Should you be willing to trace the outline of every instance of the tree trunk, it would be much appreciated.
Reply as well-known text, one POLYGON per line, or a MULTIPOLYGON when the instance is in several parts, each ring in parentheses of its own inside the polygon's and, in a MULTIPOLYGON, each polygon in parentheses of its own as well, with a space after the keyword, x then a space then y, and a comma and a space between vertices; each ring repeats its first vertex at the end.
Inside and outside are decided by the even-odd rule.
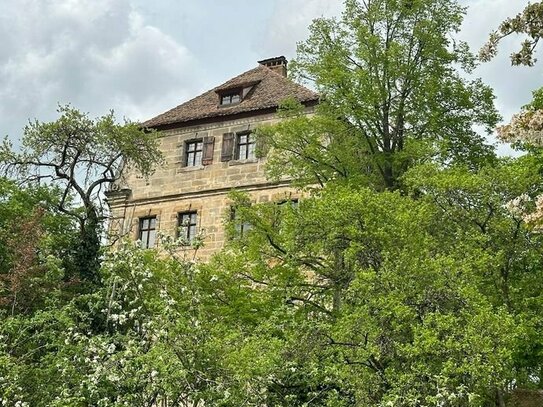
POLYGON ((99 272, 100 264, 100 232, 101 224, 93 207, 87 210, 87 217, 81 226, 80 233, 79 246, 75 248, 75 261, 78 273, 82 281, 90 282, 96 284, 100 282, 99 272))

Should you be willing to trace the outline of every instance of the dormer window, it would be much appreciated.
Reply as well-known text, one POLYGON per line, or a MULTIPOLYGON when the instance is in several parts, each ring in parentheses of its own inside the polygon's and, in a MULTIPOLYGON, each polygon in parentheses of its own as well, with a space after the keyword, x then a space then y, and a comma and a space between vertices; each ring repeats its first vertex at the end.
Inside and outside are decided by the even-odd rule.
POLYGON ((226 87, 222 87, 215 90, 218 96, 219 100, 218 107, 226 107, 238 104, 243 102, 246 98, 250 98, 254 88, 261 81, 259 80, 255 81, 245 82, 238 82, 234 84, 231 84, 226 87))
POLYGON ((228 91, 230 92, 220 94, 220 105, 223 106, 235 104, 239 103, 241 100, 241 93, 239 89, 234 90, 236 91, 228 91))

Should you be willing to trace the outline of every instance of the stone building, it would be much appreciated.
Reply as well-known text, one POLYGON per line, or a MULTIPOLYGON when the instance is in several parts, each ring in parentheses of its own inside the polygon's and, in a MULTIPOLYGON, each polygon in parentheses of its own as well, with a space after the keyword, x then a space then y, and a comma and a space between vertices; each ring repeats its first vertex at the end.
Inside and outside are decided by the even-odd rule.
POLYGON ((279 103, 288 98, 295 98, 305 106, 309 114, 318 102, 318 94, 287 79, 287 61, 283 56, 260 61, 257 67, 241 74, 213 89, 145 122, 144 127, 158 129, 161 133, 161 147, 166 162, 147 180, 127 171, 123 183, 107 194, 112 216, 112 231, 129 235, 141 241, 144 247, 151 247, 157 244, 157 232, 173 236, 183 235, 188 241, 201 231, 205 238, 205 247, 199 251, 199 257, 204 260, 211 254, 222 247, 225 239, 224 222, 232 210, 228 196, 232 189, 246 191, 254 202, 277 201, 295 197, 288 181, 272 182, 266 179, 264 171, 265 158, 256 157, 256 145, 253 130, 261 125, 275 123, 278 119, 276 113, 279 103))

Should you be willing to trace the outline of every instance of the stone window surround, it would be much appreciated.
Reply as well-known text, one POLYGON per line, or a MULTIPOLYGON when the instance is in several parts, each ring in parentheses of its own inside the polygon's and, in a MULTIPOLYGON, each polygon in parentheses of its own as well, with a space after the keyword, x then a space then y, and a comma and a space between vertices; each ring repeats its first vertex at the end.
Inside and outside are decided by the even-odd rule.
POLYGON ((156 246, 157 236, 157 231, 158 221, 156 215, 149 215, 151 216, 138 217, 138 228, 137 232, 138 236, 138 240, 140 240, 143 248, 152 248, 156 246))
POLYGON ((249 129, 245 131, 240 131, 235 133, 235 149, 233 157, 235 161, 241 161, 245 162, 248 160, 252 160, 256 158, 256 141, 253 134, 249 129), (241 151, 241 147, 243 147, 243 154, 241 151), (240 156, 243 155, 243 157, 240 156))
POLYGON ((186 140, 183 145, 183 167, 198 167, 202 166, 203 150, 203 140, 200 136, 199 137, 186 140), (198 152, 200 153, 200 157, 197 161, 197 157, 198 152), (198 146, 200 147, 198 150, 198 146), (191 159, 189 162, 189 158, 191 159))
POLYGON ((197 210, 191 210, 187 211, 177 212, 177 229, 176 234, 178 237, 182 237, 186 238, 188 242, 192 241, 196 237, 199 221, 200 216, 197 210), (184 223, 188 220, 187 224, 184 223), (184 228, 183 232, 181 229, 184 228), (193 231, 193 233, 190 232, 193 231))

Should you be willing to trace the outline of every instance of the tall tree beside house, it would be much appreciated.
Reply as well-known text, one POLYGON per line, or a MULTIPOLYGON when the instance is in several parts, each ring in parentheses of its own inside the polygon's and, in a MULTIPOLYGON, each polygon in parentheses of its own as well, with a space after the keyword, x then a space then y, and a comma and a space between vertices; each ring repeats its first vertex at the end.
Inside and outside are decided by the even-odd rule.
POLYGON ((491 132, 499 117, 493 105, 492 91, 479 80, 467 80, 463 74, 475 67, 475 59, 465 43, 453 39, 459 29, 465 10, 454 0, 378 0, 366 1, 346 0, 344 13, 337 19, 319 18, 310 26, 310 38, 298 45, 297 58, 292 64, 295 77, 313 83, 321 96, 321 102, 314 119, 296 115, 296 110, 286 109, 294 118, 262 132, 262 136, 273 149, 269 158, 272 176, 286 172, 301 184, 319 184, 334 179, 358 178, 362 182, 378 188, 395 189, 401 186, 401 176, 412 164, 429 159, 436 159, 444 163, 461 162, 474 167, 492 158, 492 150, 474 129, 476 124, 491 132))
POLYGON ((249 206, 239 197, 238 222, 253 224, 252 230, 240 237, 235 234, 228 250, 213 265, 226 275, 255 284, 272 299, 282 298, 291 308, 293 317, 271 336, 282 341, 284 357, 267 382, 268 404, 299 405, 422 406, 504 406, 515 387, 542 387, 539 331, 541 327, 541 238, 521 215, 516 200, 519 195, 533 199, 541 193, 540 167, 534 154, 518 160, 499 159, 472 127, 480 123, 490 131, 498 120, 491 91, 479 81, 469 82, 461 78, 458 66, 470 70, 475 60, 464 45, 449 40, 460 24, 463 10, 455 1, 349 1, 340 20, 318 19, 312 26, 310 39, 300 46, 296 68, 298 76, 314 82, 323 99, 314 117, 303 117, 295 104, 287 100, 282 111, 286 121, 259 131, 271 151, 267 157, 272 177, 292 177, 299 186, 318 187, 314 197, 308 197, 295 209, 270 204, 249 206))
POLYGON ((97 282, 98 276, 101 227, 107 215, 102 200, 102 193, 122 176, 123 167, 130 166, 145 176, 152 173, 154 166, 162 160, 155 132, 146 132, 136 123, 127 122, 120 124, 116 123, 113 112, 94 120, 71 106, 61 106, 58 110, 60 117, 55 121, 47 123, 32 120, 24 129, 21 151, 16 151, 6 139, 0 147, 0 170, 21 182, 36 183, 49 183, 61 189, 61 198, 58 204, 58 209, 74 220, 79 225, 79 240, 74 249, 75 262, 80 277, 86 281, 97 282))

